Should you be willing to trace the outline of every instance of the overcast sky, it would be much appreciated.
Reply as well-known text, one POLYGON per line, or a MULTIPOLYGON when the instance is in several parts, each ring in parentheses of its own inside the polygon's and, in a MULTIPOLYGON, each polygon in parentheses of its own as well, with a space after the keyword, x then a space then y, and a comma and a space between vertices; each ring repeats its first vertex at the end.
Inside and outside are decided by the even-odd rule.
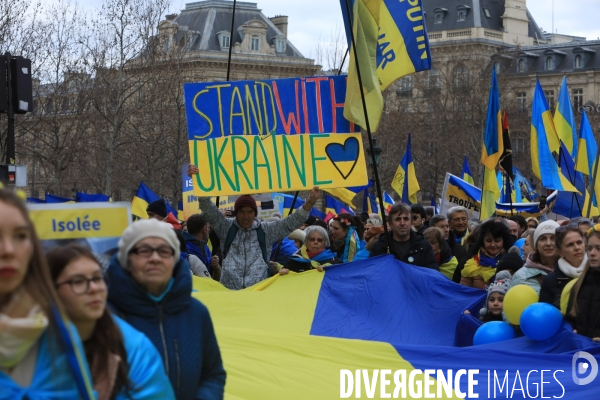
MULTIPOLYGON (((336 29, 343 29, 339 0, 257 0, 258 6, 266 16, 285 15, 289 16, 288 35, 291 42, 307 57, 315 55, 315 48, 318 40, 327 40, 336 29)), ((554 0, 554 30, 559 33, 577 36, 585 36, 588 40, 600 38, 600 25, 597 20, 600 15, 600 0, 554 0)), ((552 31, 552 0, 527 0, 527 6, 539 26, 548 32, 552 31)), ((79 0, 79 4, 92 11, 101 4, 102 0, 79 0)), ((191 0, 172 0, 174 5, 172 11, 177 12, 185 7, 185 3, 192 2, 191 0)))

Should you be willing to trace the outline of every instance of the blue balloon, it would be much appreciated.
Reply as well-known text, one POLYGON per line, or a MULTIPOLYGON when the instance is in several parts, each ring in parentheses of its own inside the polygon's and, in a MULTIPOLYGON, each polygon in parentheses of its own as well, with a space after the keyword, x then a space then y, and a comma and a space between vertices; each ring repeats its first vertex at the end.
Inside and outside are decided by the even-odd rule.
POLYGON ((563 317, 560 311, 552 305, 547 303, 534 303, 525 308, 520 318, 520 325, 521 329, 526 336, 533 340, 540 341, 548 339, 554 336, 563 324, 563 317))
POLYGON ((513 339, 514 337, 514 330, 508 323, 501 321, 492 321, 487 323, 486 323, 479 327, 474 336, 473 341, 473 345, 480 345, 493 343, 513 339))

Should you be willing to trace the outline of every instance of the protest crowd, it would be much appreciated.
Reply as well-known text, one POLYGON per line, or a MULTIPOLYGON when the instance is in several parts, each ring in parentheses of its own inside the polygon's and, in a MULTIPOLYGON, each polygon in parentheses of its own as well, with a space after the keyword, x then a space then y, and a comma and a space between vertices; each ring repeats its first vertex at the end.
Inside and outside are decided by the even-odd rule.
MULTIPOLYGON (((467 209, 460 206, 450 208, 446 215, 427 213, 423 205, 395 203, 386 211, 387 235, 380 214, 364 212, 358 216, 343 212, 324 221, 309 214, 322 192, 314 186, 304 204, 285 217, 277 213, 263 221, 257 218, 257 203, 251 195, 238 196, 232 212, 219 210, 207 197, 198 199, 202 213, 191 216, 185 223, 172 217, 162 199, 148 204, 148 218, 133 222, 123 233, 109 266, 105 270, 88 248, 73 243, 44 253, 23 202, 9 191, 0 191, 0 381, 4 398, 52 398, 53 393, 63 393, 66 399, 80 397, 83 390, 102 399, 140 398, 215 399, 223 398, 226 375, 210 314, 201 302, 191 297, 193 276, 217 281, 230 290, 243 290, 277 274, 281 276, 316 269, 321 272, 333 264, 349 263, 389 253, 404 263, 433 270, 455 283, 488 291, 479 319, 484 322, 507 320, 503 312, 503 298, 514 285, 529 285, 539 296, 539 301, 561 308, 576 333, 600 342, 600 226, 585 217, 557 222, 546 218, 547 207, 539 218, 495 217, 476 223, 469 222, 467 209), (50 370, 54 379, 44 379, 50 370)), ((187 171, 192 176, 199 171, 192 164, 187 171)))

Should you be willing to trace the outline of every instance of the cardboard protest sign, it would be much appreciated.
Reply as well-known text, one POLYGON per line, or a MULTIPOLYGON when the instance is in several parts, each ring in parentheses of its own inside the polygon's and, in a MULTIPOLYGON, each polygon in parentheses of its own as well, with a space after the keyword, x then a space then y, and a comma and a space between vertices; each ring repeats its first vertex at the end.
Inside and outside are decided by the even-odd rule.
POLYGON ((362 141, 358 128, 343 118, 343 112, 346 83, 346 76, 333 76, 256 81, 189 83, 184 85, 191 162, 199 167, 200 172, 193 181, 196 196, 236 195, 309 189, 316 185, 325 188, 360 186, 368 182, 362 141))
POLYGON ((132 218, 130 202, 97 202, 95 203, 79 203, 71 204, 63 203, 31 204, 26 205, 30 212, 30 217, 45 250, 70 243, 76 243, 91 249, 102 264, 107 266, 111 256, 117 252, 117 244, 123 232, 130 224, 132 218))

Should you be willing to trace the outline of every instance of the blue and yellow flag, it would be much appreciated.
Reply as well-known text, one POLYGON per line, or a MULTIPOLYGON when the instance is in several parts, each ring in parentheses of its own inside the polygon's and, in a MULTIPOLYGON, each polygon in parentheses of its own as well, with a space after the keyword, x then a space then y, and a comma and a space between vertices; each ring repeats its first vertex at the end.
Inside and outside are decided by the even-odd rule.
POLYGON ((560 171, 552 153, 557 152, 560 148, 560 143, 554 125, 546 99, 538 79, 537 81, 533 101, 532 109, 531 130, 531 152, 532 168, 536 177, 542 181, 542 186, 548 189, 552 189, 562 191, 579 192, 560 171))
POLYGON ((495 69, 492 69, 492 79, 489 96, 485 132, 482 147, 481 163, 489 170, 495 170, 499 160, 504 151, 504 146, 502 138, 502 122, 500 104, 500 99, 495 69))
POLYGON ((426 27, 423 16, 422 0, 412 0, 408 2, 393 0, 340 0, 350 51, 348 81, 344 111, 344 117, 366 129, 366 124, 361 94, 364 93, 367 111, 371 130, 376 131, 383 109, 382 91, 395 81, 405 75, 431 68, 431 57, 426 27), (362 86, 360 86, 356 67, 354 51, 351 40, 352 35, 355 40, 356 53, 358 57, 362 86))
POLYGON ((111 201, 111 197, 103 194, 88 194, 81 192, 77 192, 76 197, 76 202, 106 202, 111 201))
POLYGON ((355 216, 354 210, 346 204, 326 194, 325 199, 325 213, 327 214, 331 212, 336 215, 343 213, 348 213, 355 216))
POLYGON ((401 201, 406 204, 413 204, 418 202, 416 194, 420 189, 416 176, 412 154, 411 147, 411 136, 409 133, 406 151, 400 163, 393 180, 391 186, 401 197, 401 201))
POLYGON ((473 176, 470 169, 466 155, 464 155, 464 157, 462 169, 461 173, 460 178, 473 185, 474 185, 474 181, 473 176))
POLYGON ((598 147, 587 115, 583 109, 580 123, 579 144, 577 157, 576 170, 588 176, 593 176, 595 171, 594 166, 598 151, 598 147))
POLYGON ((379 207, 378 205, 376 196, 372 195, 365 188, 364 192, 363 203, 363 212, 366 212, 370 214, 375 213, 375 214, 379 214, 379 207))
MULTIPOLYGON (((146 210, 149 204, 152 202, 160 199, 160 197, 156 194, 142 181, 139 186, 135 196, 134 197, 131 204, 132 214, 142 219, 147 219, 148 217, 146 210)), ((179 215, 176 209, 175 211, 167 202, 167 213, 171 213, 175 216, 179 215)))
POLYGON ((567 150, 566 144, 561 142, 561 148, 558 161, 560 170, 563 175, 568 178, 571 183, 578 189, 580 193, 565 192, 559 191, 557 200, 552 210, 555 214, 562 215, 569 218, 574 218, 583 216, 586 212, 584 205, 586 199, 587 193, 583 176, 580 172, 575 171, 575 166, 573 160, 567 150), (586 196, 583 195, 584 192, 586 196))
POLYGON ((529 202, 533 201, 539 197, 539 195, 531 183, 523 174, 519 169, 513 166, 513 172, 515 176, 515 186, 519 186, 518 187, 520 191, 520 196, 523 196, 523 201, 529 202))
POLYGON ((47 193, 45 196, 45 202, 48 203, 75 203, 75 200, 70 198, 65 198, 57 196, 50 194, 47 193))
POLYGON ((558 137, 565 146, 571 158, 575 158, 578 153, 577 149, 578 145, 577 141, 578 137, 576 129, 576 124, 568 89, 566 76, 564 76, 560 90, 556 109, 553 120, 558 137))
POLYGON ((209 310, 227 374, 225 399, 275 399, 402 398, 423 398, 425 393, 437 398, 459 398, 470 397, 488 398, 490 388, 511 392, 511 387, 533 394, 543 386, 545 396, 584 399, 597 398, 597 384, 577 385, 572 378, 578 367, 570 362, 575 351, 587 351, 595 361, 600 360, 598 346, 565 326, 550 340, 535 342, 524 337, 512 339, 505 342, 471 346, 474 333, 483 324, 475 316, 486 300, 486 292, 456 285, 437 271, 411 267, 388 255, 355 262, 325 267, 324 272, 314 270, 275 276, 246 289, 233 292, 212 279, 193 278, 194 297, 200 300, 209 310), (285 304, 285 312, 264 312, 274 304, 285 304), (311 374, 299 374, 300 371, 319 371, 311 374), (531 371, 526 380, 524 371, 531 371))

